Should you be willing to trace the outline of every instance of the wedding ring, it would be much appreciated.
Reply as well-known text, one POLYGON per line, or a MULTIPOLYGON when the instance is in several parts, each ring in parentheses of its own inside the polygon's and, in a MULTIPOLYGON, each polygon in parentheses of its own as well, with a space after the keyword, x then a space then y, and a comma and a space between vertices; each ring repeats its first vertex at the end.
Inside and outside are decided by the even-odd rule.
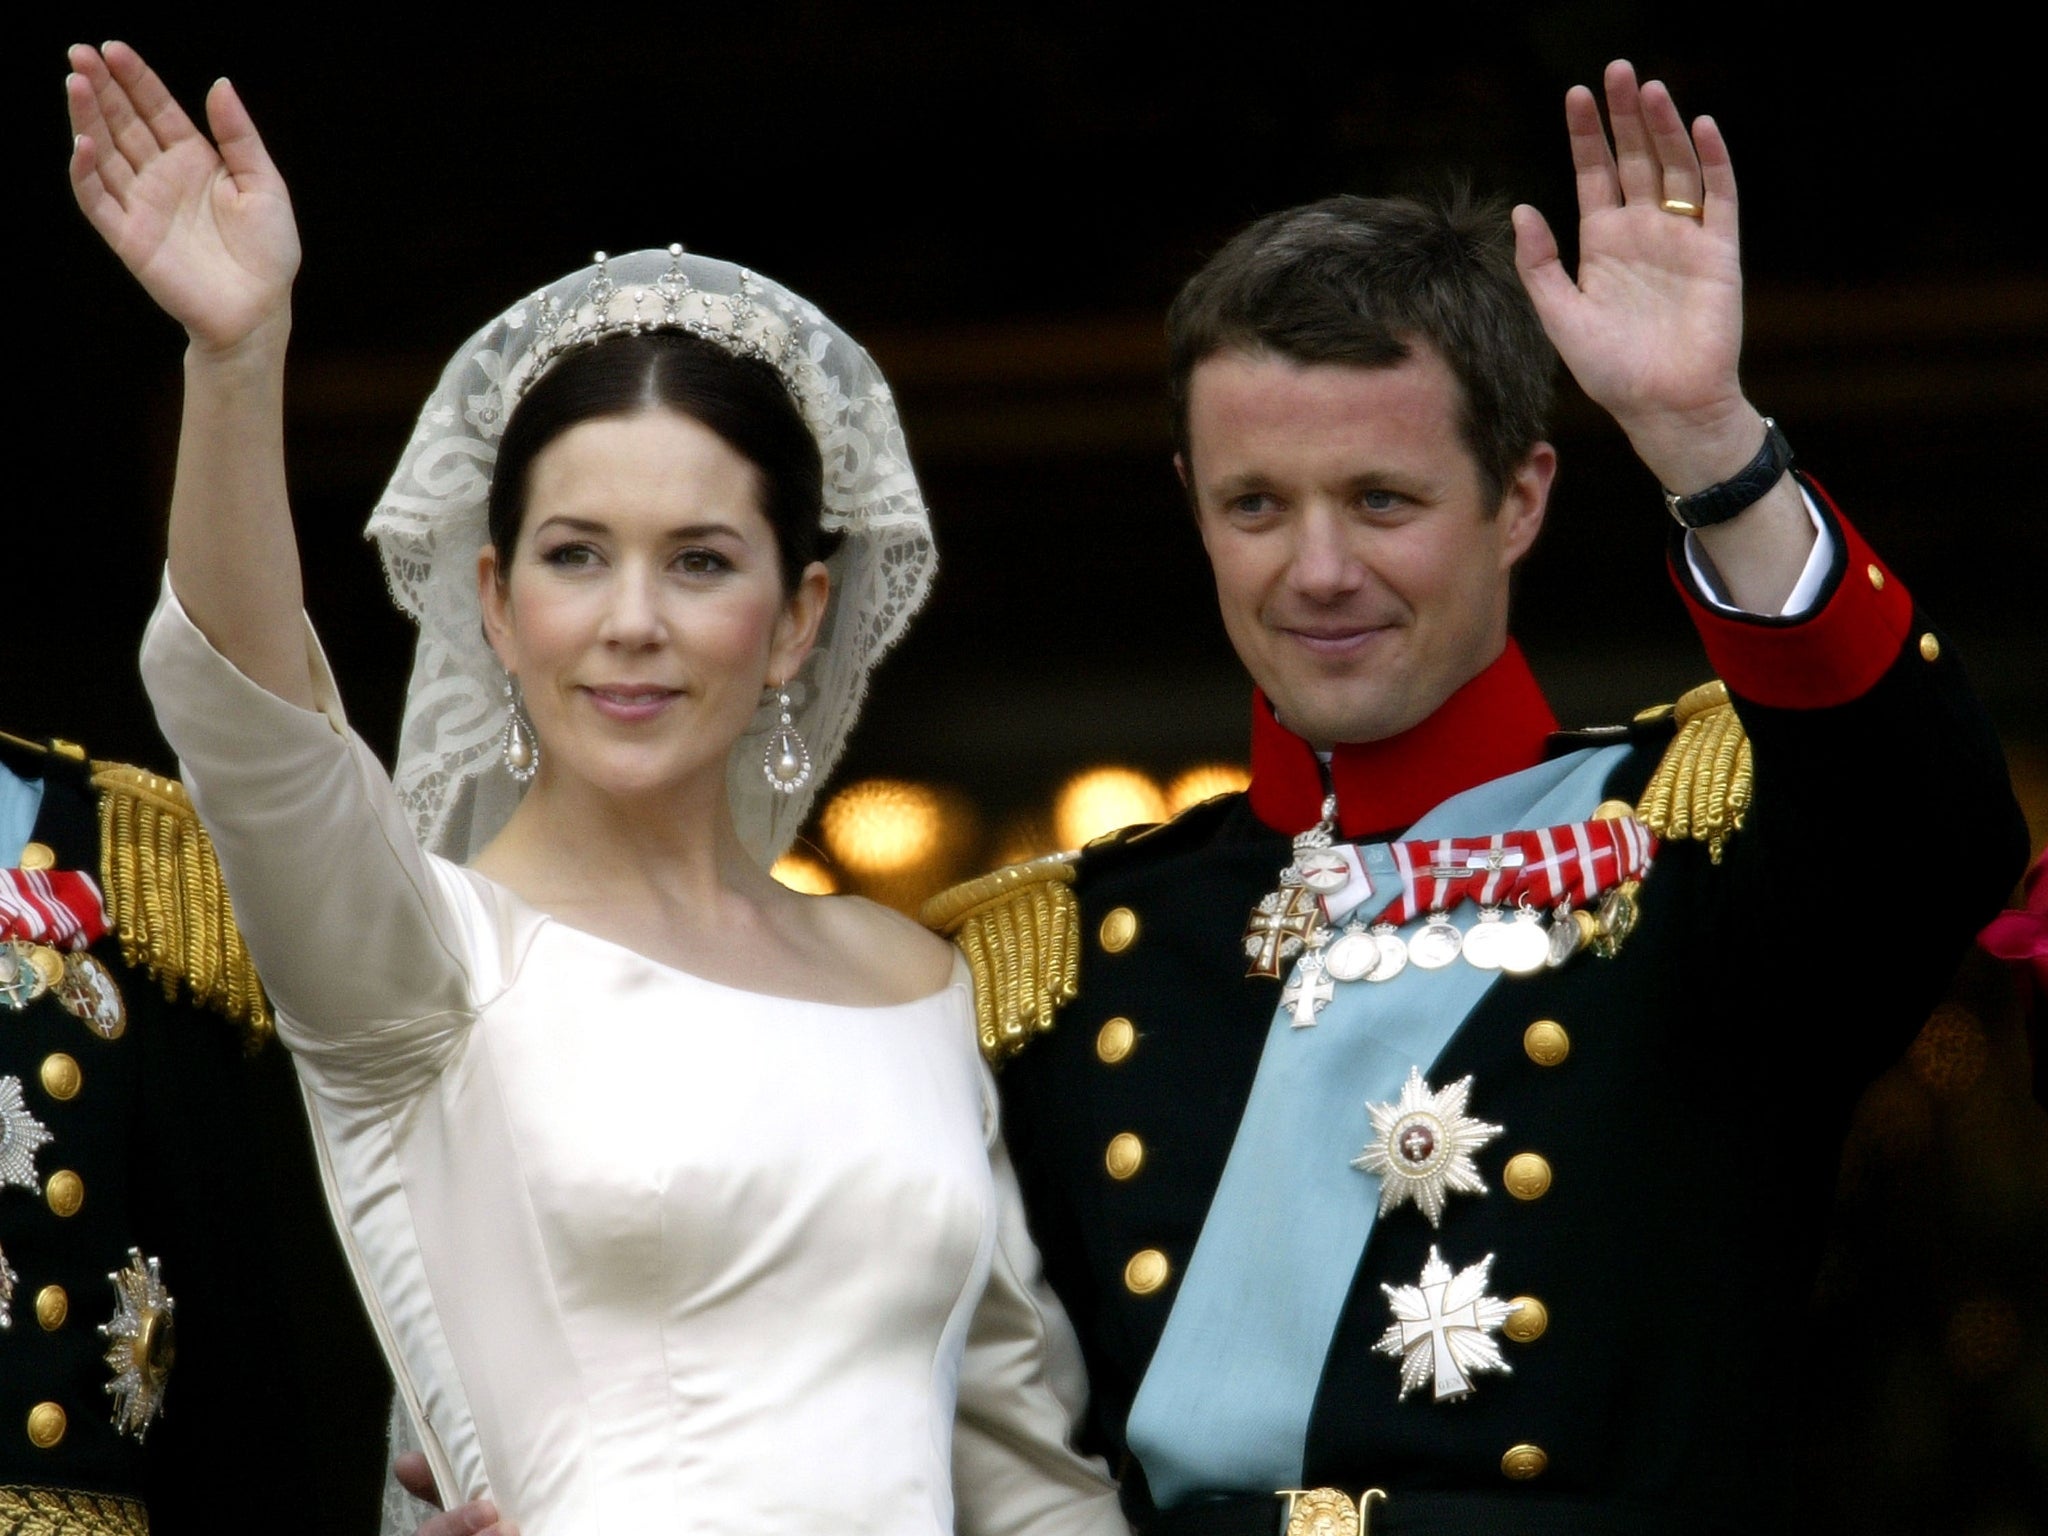
POLYGON ((1702 203, 1676 198, 1666 198, 1659 203, 1662 211, 1700 221, 1704 220, 1704 209, 1702 203))

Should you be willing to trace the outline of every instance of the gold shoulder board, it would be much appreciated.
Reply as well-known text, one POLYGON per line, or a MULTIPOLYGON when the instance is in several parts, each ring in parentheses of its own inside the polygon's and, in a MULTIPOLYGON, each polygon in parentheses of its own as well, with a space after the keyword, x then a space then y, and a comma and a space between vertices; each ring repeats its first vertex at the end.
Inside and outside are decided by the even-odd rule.
POLYGON ((1676 723, 1676 731, 1638 803, 1638 816, 1662 841, 1690 839, 1707 842, 1711 861, 1718 864, 1728 838, 1741 827, 1752 799, 1751 748, 1741 722, 1731 704, 1725 684, 1716 679, 1686 692, 1675 704, 1642 712, 1637 721, 1653 719, 1668 712, 1676 723))
POLYGON ((1023 1048, 1033 1036, 1051 1029, 1057 1009, 1075 996, 1080 942, 1078 904, 1072 890, 1075 854, 1057 854, 1006 868, 942 892, 925 903, 919 915, 926 926, 956 942, 973 976, 979 1039, 985 1058, 996 1065, 1023 1048))
POLYGON ((100 792, 101 876, 110 916, 120 936, 126 960, 161 981, 167 998, 177 998, 181 984, 191 1000, 245 1026, 252 1049, 269 1036, 273 1024, 260 984, 238 928, 214 850, 181 784, 128 765, 95 761, 91 781, 100 792))

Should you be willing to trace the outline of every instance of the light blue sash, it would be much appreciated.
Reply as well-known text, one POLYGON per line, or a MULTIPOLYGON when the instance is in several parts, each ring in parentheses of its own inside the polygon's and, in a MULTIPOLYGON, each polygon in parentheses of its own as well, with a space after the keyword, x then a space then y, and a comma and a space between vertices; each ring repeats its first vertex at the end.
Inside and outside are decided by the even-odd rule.
POLYGON ((43 792, 41 780, 24 781, 4 765, 0 765, 0 867, 14 868, 32 835, 43 792))
MULTIPOLYGON (((1299 1485, 1309 1418, 1330 1344, 1376 1216, 1380 1181, 1349 1166, 1370 1134, 1366 1104, 1397 1099, 1411 1066, 1430 1068, 1499 974, 1460 963, 1429 973, 1412 965, 1389 982, 1342 984, 1313 1027, 1296 1029, 1289 1011, 1277 1009, 1235 1142, 1163 1334, 1130 1414, 1127 1437, 1160 1508, 1206 1493, 1276 1490, 1299 1485)), ((1428 811, 1401 839, 1481 836, 1584 819, 1601 800, 1605 783, 1629 747, 1583 750, 1471 789, 1428 811)), ((1386 843, 1360 848, 1374 890, 1356 915, 1366 918, 1392 901, 1400 886, 1386 843)), ((1475 1084, 1474 1113, 1485 1118, 1485 1084, 1475 1084)), ((1469 926, 1477 911, 1468 904, 1453 916, 1469 926)), ((1387 1400, 1392 1401, 1398 1376, 1390 1362, 1387 1400)))

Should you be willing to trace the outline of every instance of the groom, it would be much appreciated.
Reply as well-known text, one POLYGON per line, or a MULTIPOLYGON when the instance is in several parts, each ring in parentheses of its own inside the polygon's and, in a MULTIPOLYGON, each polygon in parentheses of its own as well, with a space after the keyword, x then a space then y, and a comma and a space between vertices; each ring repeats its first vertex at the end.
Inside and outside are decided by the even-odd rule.
MULTIPOLYGON (((2024 860, 2025 838, 1995 744, 1938 633, 1742 393, 1735 183, 1721 134, 1619 63, 1606 72, 1607 132, 1589 91, 1566 102, 1583 222, 1575 277, 1534 209, 1515 209, 1512 235, 1486 210, 1345 197, 1275 215, 1242 232, 1183 289, 1168 319, 1180 468, 1232 642, 1255 683, 1251 789, 1050 864, 977 882, 933 904, 984 976, 983 1038, 999 1058, 1006 1133, 1048 1274, 1083 1340, 1093 1391, 1080 1443, 1107 1456, 1141 1531, 1262 1535, 1328 1520, 1390 1531, 1696 1531, 1776 1517, 1800 1323, 1848 1115, 1863 1085, 1895 1057, 2024 860), (1556 458, 1543 436, 1553 347, 1667 491, 1674 576, 1722 682, 1619 731, 1562 737, 1507 628, 1511 572, 1540 529, 1556 458), (1873 903, 1911 914, 1912 943, 1871 953, 1812 918, 1873 903), (1076 909, 1077 973, 1028 941, 1043 913, 1076 909)), ((1587 610, 1619 576, 1585 572, 1587 610)))
MULTIPOLYGON (((1034 1236, 1086 1352, 1094 1392, 1077 1437, 1121 1475, 1130 1519, 1145 1533, 1690 1531, 1773 1520, 1784 1496, 1774 1458, 1840 1138, 1860 1087, 1895 1055, 2024 858, 2024 838, 1996 746, 1939 635, 1742 393, 1735 183, 1720 132, 1618 62, 1605 75, 1607 126, 1590 91, 1566 100, 1581 205, 1580 268, 1568 275, 1541 216, 1348 197, 1276 214, 1241 233, 1186 286, 1169 315, 1178 458, 1230 637, 1255 684, 1251 790, 941 897, 929 913, 968 951, 1034 1236), (1539 532, 1556 461, 1544 434, 1554 350, 1667 490, 1674 576, 1722 682, 1616 731, 1562 737, 1507 628, 1511 573, 1539 532), (1819 915, 1878 906, 1911 914, 1911 941, 1866 955, 1819 915)), ((431 1520, 421 1536, 491 1529, 487 1505, 431 1520)), ((1613 576, 1586 572, 1588 608, 1613 576)))

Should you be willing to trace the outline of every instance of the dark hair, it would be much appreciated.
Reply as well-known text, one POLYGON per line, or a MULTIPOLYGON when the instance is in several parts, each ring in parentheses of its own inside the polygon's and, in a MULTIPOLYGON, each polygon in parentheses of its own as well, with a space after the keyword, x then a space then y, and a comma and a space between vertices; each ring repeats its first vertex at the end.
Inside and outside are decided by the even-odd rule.
POLYGON ((1181 289, 1169 311, 1167 323, 1175 447, 1188 463, 1188 395, 1195 366, 1222 350, 1268 351, 1297 362, 1389 367, 1407 358, 1413 338, 1425 339, 1441 354, 1462 389, 1460 433, 1479 468, 1490 506, 1497 506, 1507 484, 1547 429, 1557 359, 1514 268, 1512 232, 1503 203, 1456 187, 1432 201, 1342 195, 1267 216, 1237 234, 1181 289))
POLYGON ((825 555, 836 540, 821 531, 823 467, 817 443, 777 372, 766 362, 729 353, 712 341, 678 330, 609 335, 561 359, 535 383, 514 409, 499 444, 487 508, 489 537, 506 569, 524 518, 527 482, 534 458, 561 434, 586 421, 664 407, 689 416, 716 433, 756 467, 761 484, 761 508, 776 537, 784 589, 792 591, 804 567, 825 555))

